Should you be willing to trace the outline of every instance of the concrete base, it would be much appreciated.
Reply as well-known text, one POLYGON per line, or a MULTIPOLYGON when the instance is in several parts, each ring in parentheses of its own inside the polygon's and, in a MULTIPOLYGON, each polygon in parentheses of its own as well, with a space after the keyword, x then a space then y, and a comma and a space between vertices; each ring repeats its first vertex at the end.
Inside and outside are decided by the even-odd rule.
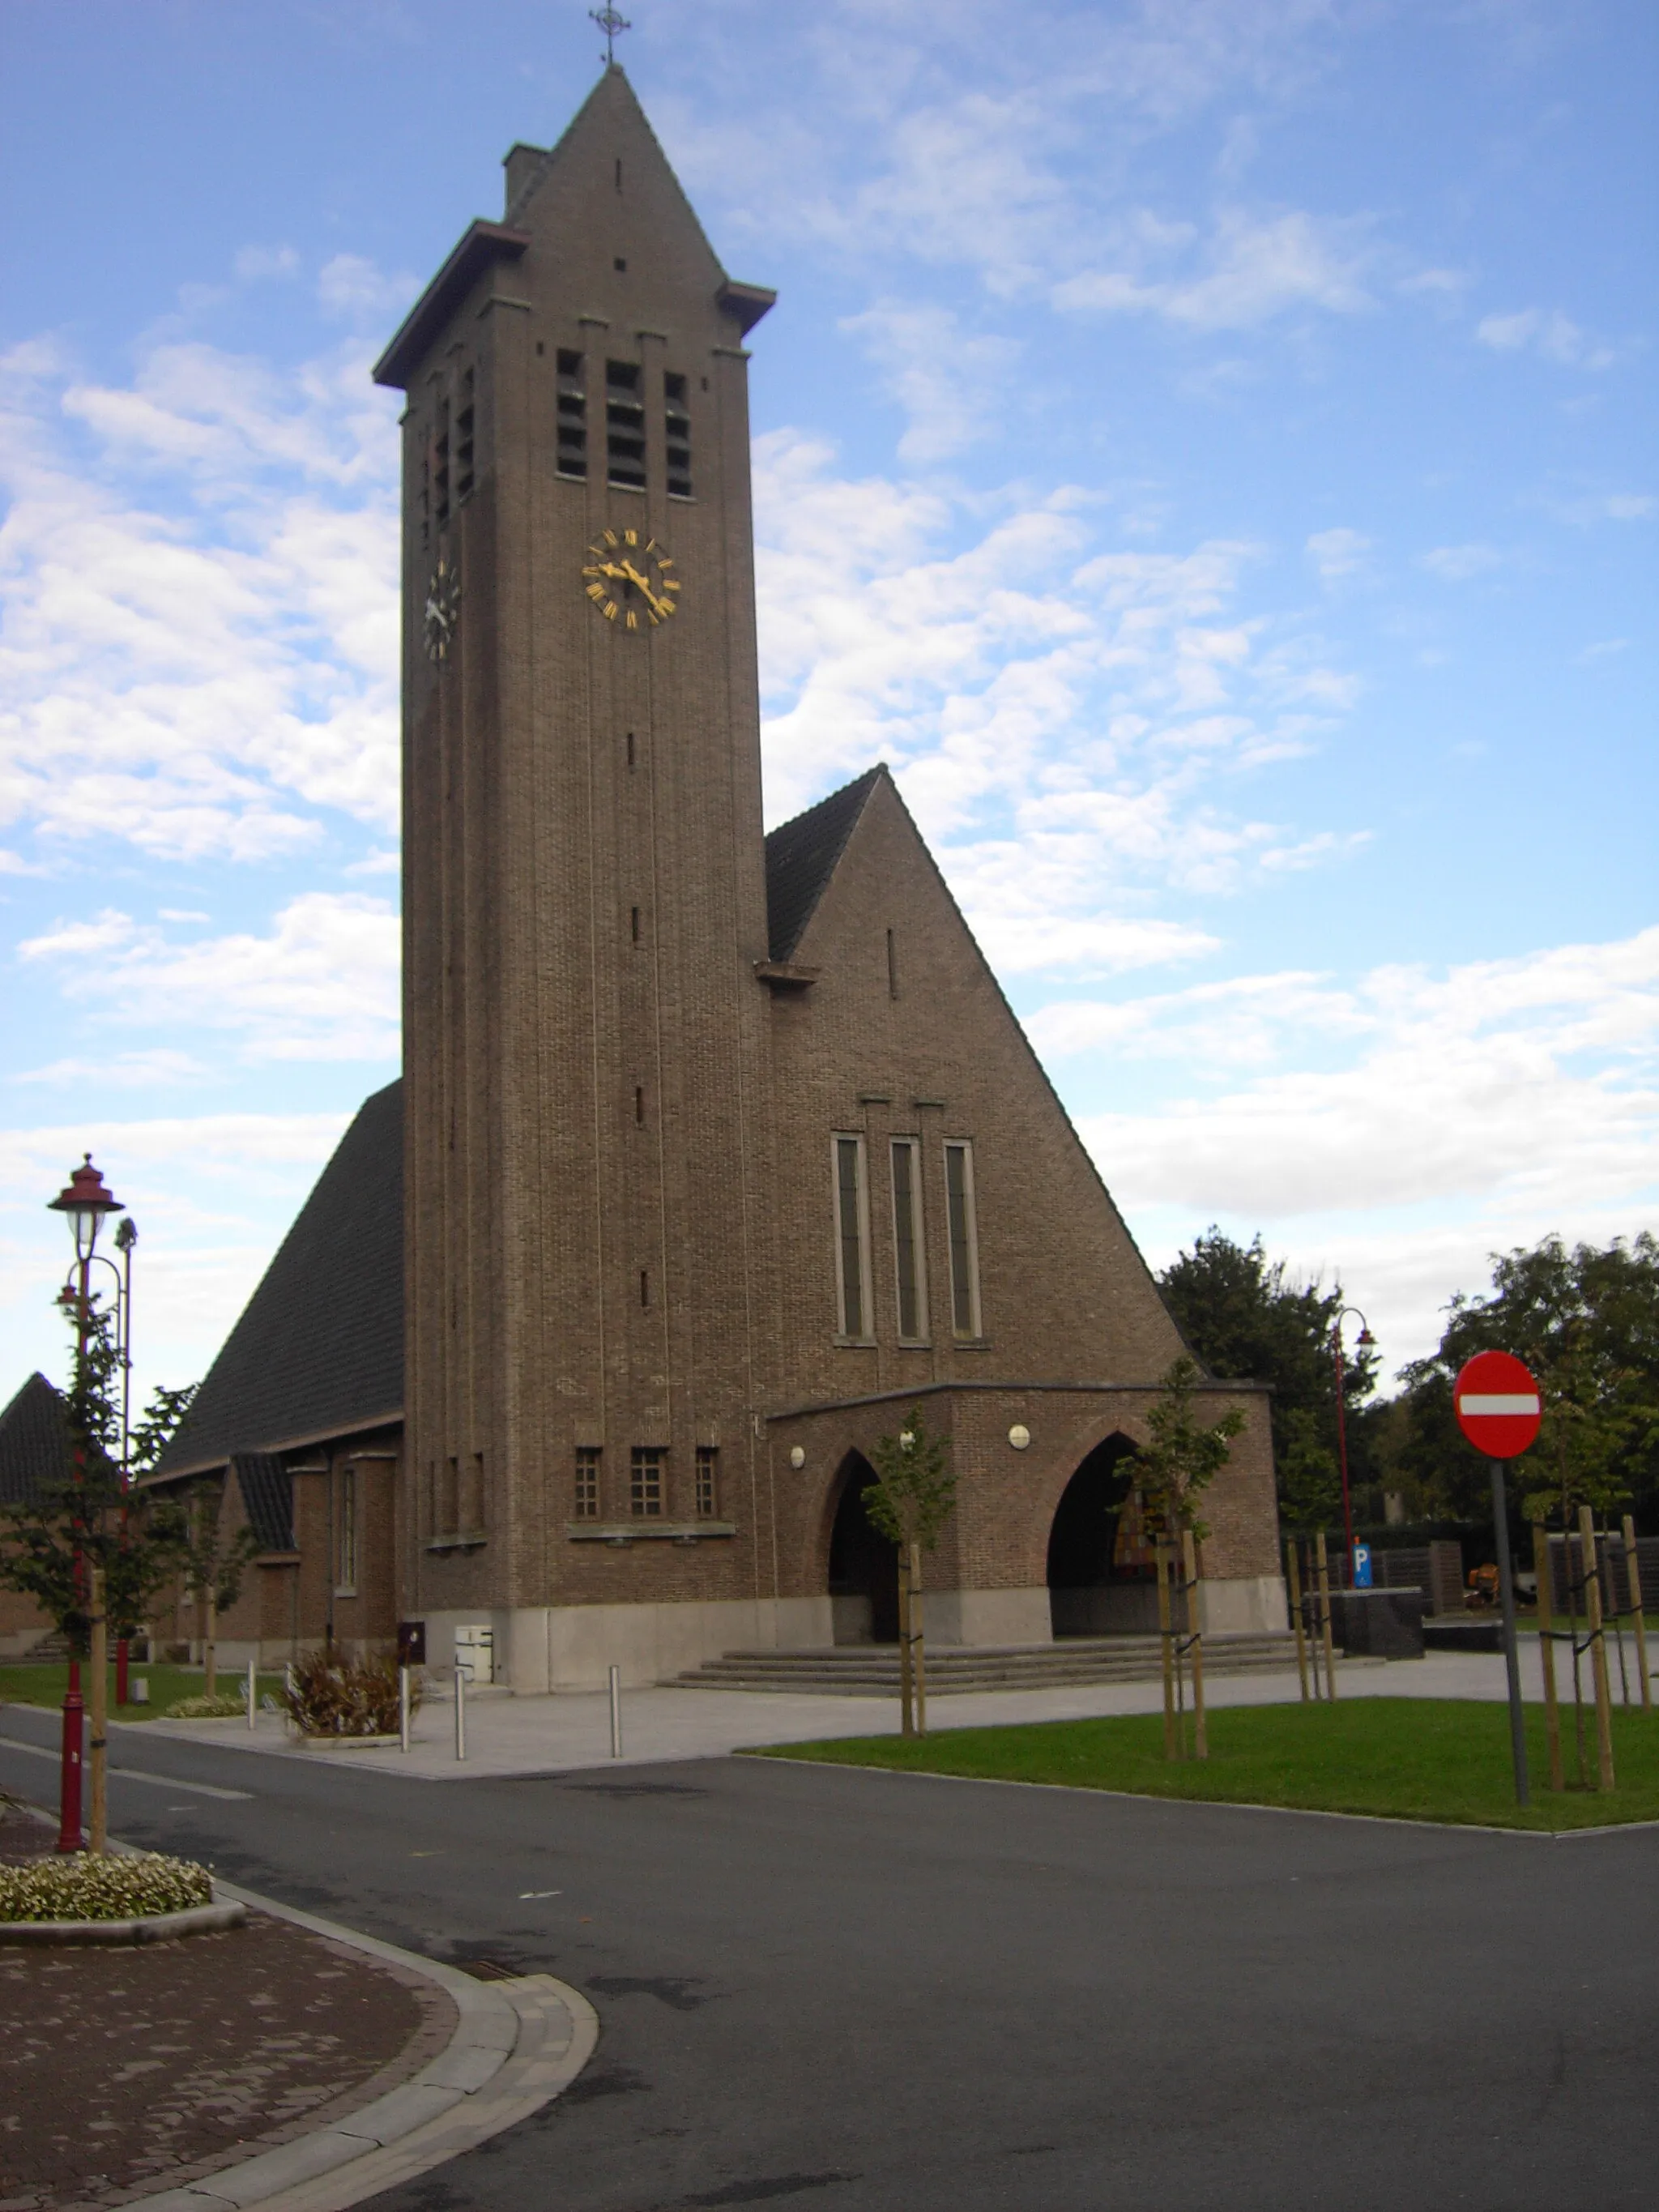
POLYGON ((818 1648, 834 1641, 832 1601, 825 1596, 772 1601, 512 1608, 425 1613, 427 1669, 442 1678, 453 1668, 458 1626, 487 1624, 493 1631, 494 1681, 523 1695, 603 1687, 613 1663, 629 1688, 669 1680, 728 1650, 818 1648))
POLYGON ((1202 1626, 1206 1633, 1217 1634, 1287 1631, 1290 1624, 1285 1583, 1280 1576, 1229 1579, 1204 1580, 1201 1586, 1202 1626))
POLYGON ((1046 1587, 924 1591, 924 1626, 928 1641, 948 1645, 1001 1646, 1045 1644, 1052 1640, 1048 1590, 1046 1587))
POLYGON ((1049 1592, 1054 1632, 1058 1638, 1156 1634, 1159 1626, 1156 1584, 1127 1582, 1085 1588, 1056 1589, 1049 1592))

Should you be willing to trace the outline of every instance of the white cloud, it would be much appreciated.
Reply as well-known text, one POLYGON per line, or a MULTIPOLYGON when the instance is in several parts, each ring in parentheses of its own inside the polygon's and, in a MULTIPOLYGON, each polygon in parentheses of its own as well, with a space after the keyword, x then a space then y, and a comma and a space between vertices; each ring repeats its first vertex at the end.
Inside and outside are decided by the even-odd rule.
POLYGON ((1444 581, 1454 582, 1468 581, 1501 565, 1504 556, 1495 549, 1483 543, 1433 548, 1418 556, 1419 565, 1444 581))
POLYGON ((1372 544, 1371 539, 1360 532, 1345 526, 1314 533, 1306 540, 1306 550, 1323 582, 1329 584, 1364 571, 1372 544))
POLYGON ((368 320, 383 327, 405 310, 421 289, 417 280, 407 275, 389 276, 362 256, 343 252, 333 257, 319 272, 317 289, 319 302, 327 314, 354 321, 368 320))
POLYGON ((1529 351, 1559 364, 1599 370, 1613 365, 1619 357, 1618 349, 1591 341, 1581 327, 1559 310, 1548 312, 1534 307, 1507 313, 1486 315, 1477 324, 1476 335, 1480 343, 1498 352, 1529 351))
POLYGON ((823 446, 783 432, 758 441, 756 487, 769 807, 777 819, 878 757, 890 761, 975 927, 1003 963, 1107 973, 1212 949, 1209 934, 1148 910, 1169 890, 1233 891, 1262 872, 1340 860, 1352 839, 1235 813, 1229 783, 1310 747, 1351 697, 1351 679, 1322 661, 1314 640, 1237 605, 1256 549, 1219 540, 1181 553, 1095 550, 1091 504, 1067 493, 1027 504, 1010 496, 989 520, 910 485, 841 481, 823 446))
POLYGON ((1007 338, 966 334, 954 313, 936 305, 886 301, 842 322, 841 328, 861 338, 882 372, 886 387, 909 419, 898 444, 899 459, 910 465, 926 465, 950 458, 991 428, 1020 349, 1007 338))
POLYGON ((1540 1222, 1625 1204, 1630 1223, 1652 1216, 1659 1190, 1659 927, 1614 943, 1568 945, 1514 958, 1472 963, 1439 975, 1419 967, 1380 967, 1351 988, 1312 971, 1244 978, 1115 1005, 1050 1006, 1029 1024, 1040 1049, 1074 1056, 1109 1048, 1114 1056, 1182 1060, 1202 1085, 1213 1071, 1260 1070, 1244 1087, 1177 1099, 1150 1115, 1103 1114, 1085 1121, 1085 1136, 1122 1203, 1176 1206, 1200 1221, 1220 1213, 1285 1225, 1301 1216, 1457 1204, 1521 1212, 1540 1222))
POLYGON ((290 246, 271 246, 248 244, 239 250, 234 258, 233 270, 238 281, 246 283, 288 278, 298 274, 301 257, 290 246))
MULTIPOLYGON (((1079 273, 1054 286, 1053 304, 1064 311, 1154 314, 1200 332, 1250 329, 1290 310, 1311 307, 1343 315, 1363 312, 1376 303, 1360 279, 1369 257, 1358 223, 1321 220, 1300 210, 1265 217, 1233 209, 1222 210, 1205 246, 1199 270, 1163 277, 1146 273, 1156 258, 1150 234, 1143 225, 1127 266, 1079 273)), ((1165 226, 1156 245, 1185 246, 1188 237, 1165 226)))
POLYGON ((307 892, 284 907, 268 937, 239 933, 179 945, 114 908, 88 920, 64 922, 19 947, 23 959, 55 965, 64 996, 97 1006, 109 1026, 180 1024, 195 1033, 215 1029, 240 1034, 243 1060, 395 1059, 398 1050, 400 933, 395 914, 384 902, 362 896, 307 892))
POLYGON ((361 349, 352 348, 286 375, 196 343, 155 348, 129 386, 88 385, 45 344, 18 348, 0 364, 0 466, 11 503, 0 534, 0 680, 9 704, 0 718, 0 823, 38 837, 37 855, 49 863, 68 842, 119 836, 153 856, 255 860, 297 852, 317 841, 325 810, 385 828, 395 823, 398 645, 397 439, 391 404, 370 388, 361 349))

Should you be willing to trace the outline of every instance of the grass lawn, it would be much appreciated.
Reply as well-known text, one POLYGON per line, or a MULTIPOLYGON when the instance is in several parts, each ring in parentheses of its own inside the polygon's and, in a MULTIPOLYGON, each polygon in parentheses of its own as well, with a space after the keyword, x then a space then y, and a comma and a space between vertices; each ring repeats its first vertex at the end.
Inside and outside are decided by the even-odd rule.
MULTIPOLYGON (((108 1669, 108 1709, 112 1719, 137 1721, 164 1717, 176 1701, 204 1694, 203 1670, 160 1664, 135 1663, 131 1669, 131 1680, 149 1679, 150 1704, 118 1706, 115 1701, 115 1670, 112 1663, 108 1669)), ((0 1666, 0 1705, 8 1703, 50 1707, 61 1706, 67 1682, 67 1666, 58 1663, 0 1666)), ((220 1668, 217 1684, 219 1694, 240 1692, 246 1674, 220 1668)), ((278 1674, 262 1674, 258 1680, 260 1695, 279 1692, 284 1677, 278 1674)), ((83 1663, 82 1670, 83 1698, 89 1693, 90 1669, 83 1663)))
MULTIPOLYGON (((1166 1763, 1161 1714, 949 1730, 913 1741, 887 1735, 770 1747, 754 1755, 1210 1801, 1554 1831, 1659 1818, 1659 1716, 1613 1710, 1613 1753, 1618 1787, 1609 1794, 1571 1787, 1559 1795, 1547 1790, 1543 1706, 1526 1708, 1533 1805, 1524 1811, 1514 1802, 1506 1705, 1488 1701, 1372 1697, 1323 1704, 1223 1707, 1208 1714, 1209 1760, 1166 1763)), ((1564 1765, 1570 1781, 1577 1773, 1571 1705, 1562 1709, 1564 1765)), ((1595 1773, 1594 1713, 1586 1711, 1589 1771, 1595 1773)))

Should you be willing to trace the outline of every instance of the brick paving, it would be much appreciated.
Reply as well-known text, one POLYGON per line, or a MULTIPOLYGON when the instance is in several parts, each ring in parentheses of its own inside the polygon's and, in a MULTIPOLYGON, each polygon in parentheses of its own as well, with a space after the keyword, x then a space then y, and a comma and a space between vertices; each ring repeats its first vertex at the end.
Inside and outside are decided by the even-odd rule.
MULTIPOLYGON (((405 2080, 447 2046, 458 2018, 452 2000, 428 1981, 283 1921, 253 1913, 244 1928, 136 1948, 0 1949, 0 2212, 94 2212, 190 2180, 337 2120, 405 2080)), ((18 1861, 52 1849, 50 1829, 0 1807, 0 1857, 18 1861)))

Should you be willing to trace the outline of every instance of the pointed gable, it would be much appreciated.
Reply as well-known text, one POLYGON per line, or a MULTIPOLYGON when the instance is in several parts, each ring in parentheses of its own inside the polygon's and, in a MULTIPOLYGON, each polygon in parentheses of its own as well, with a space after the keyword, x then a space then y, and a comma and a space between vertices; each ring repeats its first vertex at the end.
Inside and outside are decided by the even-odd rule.
POLYGON ((403 1105, 401 1084, 394 1083, 368 1099, 351 1124, 205 1378, 157 1470, 161 1479, 225 1464, 238 1452, 268 1450, 343 1433, 400 1416, 403 1397, 403 1105))
POLYGON ((769 957, 776 962, 790 959, 829 882, 866 803, 879 781, 891 781, 884 763, 878 765, 768 835, 765 848, 769 957))
POLYGON ((39 1371, 31 1375, 0 1414, 0 1504, 21 1504, 36 1498, 44 1487, 64 1481, 68 1474, 69 1433, 64 1398, 56 1388, 39 1371))

